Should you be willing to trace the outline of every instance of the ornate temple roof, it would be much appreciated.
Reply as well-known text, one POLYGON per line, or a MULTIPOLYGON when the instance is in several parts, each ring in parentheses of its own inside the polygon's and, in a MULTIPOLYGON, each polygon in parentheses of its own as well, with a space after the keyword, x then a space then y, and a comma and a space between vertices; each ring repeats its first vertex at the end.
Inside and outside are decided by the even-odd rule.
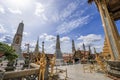
MULTIPOLYGON (((115 21, 120 19, 120 0, 104 0, 107 6, 109 13, 113 13, 110 15, 113 16, 113 17, 115 21)), ((88 0, 88 3, 93 3, 91 2, 95 1, 96 4, 96 0, 92 0, 88 0)), ((98 6, 97 3, 96 5, 98 6)), ((98 0, 98 1, 99 1, 100 0, 98 0)))
POLYGON ((115 19, 113 20, 119 20, 120 18, 120 0, 104 0, 106 1, 109 12, 112 13, 113 18, 115 19))

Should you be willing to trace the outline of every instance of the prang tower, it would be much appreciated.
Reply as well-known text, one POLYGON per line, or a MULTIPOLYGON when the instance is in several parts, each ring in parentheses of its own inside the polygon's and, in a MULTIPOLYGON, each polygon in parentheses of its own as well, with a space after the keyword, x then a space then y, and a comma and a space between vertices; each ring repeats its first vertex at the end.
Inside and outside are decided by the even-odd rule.
POLYGON ((24 25, 22 21, 21 24, 20 22, 16 33, 13 40, 12 46, 15 50, 18 55, 19 60, 20 59, 23 59, 22 53, 20 52, 22 52, 21 47, 22 39, 24 27, 24 25))
POLYGON ((59 35, 57 35, 56 44, 56 53, 55 51, 56 55, 56 59, 63 59, 62 56, 60 45, 60 40, 59 35))

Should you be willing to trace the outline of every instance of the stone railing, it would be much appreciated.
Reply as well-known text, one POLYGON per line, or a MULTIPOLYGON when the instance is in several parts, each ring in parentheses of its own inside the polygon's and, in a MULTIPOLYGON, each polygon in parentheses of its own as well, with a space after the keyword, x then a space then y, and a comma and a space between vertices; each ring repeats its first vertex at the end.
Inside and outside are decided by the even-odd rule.
POLYGON ((7 80, 12 79, 13 80, 17 78, 19 78, 20 79, 29 77, 32 78, 31 75, 35 77, 36 75, 36 78, 39 72, 39 69, 26 69, 28 70, 15 71, 5 72, 4 75, 3 80, 7 80))
POLYGON ((38 76, 39 72, 39 67, 34 64, 33 64, 30 66, 34 67, 34 68, 22 70, 16 71, 12 71, 1 73, 2 78, 1 76, 2 79, 0 79, 1 80, 25 80, 23 79, 30 80, 36 80, 38 76))
POLYGON ((115 77, 120 78, 120 61, 107 61, 108 66, 107 69, 109 75, 110 73, 110 75, 115 77))

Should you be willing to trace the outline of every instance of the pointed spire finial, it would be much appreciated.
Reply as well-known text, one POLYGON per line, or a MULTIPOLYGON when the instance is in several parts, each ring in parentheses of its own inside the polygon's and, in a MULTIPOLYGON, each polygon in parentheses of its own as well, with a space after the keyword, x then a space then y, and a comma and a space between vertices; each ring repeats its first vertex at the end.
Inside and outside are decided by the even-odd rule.
POLYGON ((96 52, 96 48, 94 46, 94 53, 97 54, 96 52))
POLYGON ((39 38, 38 38, 35 49, 34 53, 37 55, 38 55, 39 51, 39 38))
POLYGON ((74 53, 76 51, 75 46, 74 40, 72 38, 72 52, 74 53))
POLYGON ((83 48, 84 52, 86 49, 85 48, 85 44, 83 42, 83 48))
POLYGON ((38 37, 38 42, 39 40, 39 35, 38 37))
POLYGON ((20 22, 23 23, 23 20, 20 22))
POLYGON ((89 44, 89 54, 91 54, 91 46, 89 44))
POLYGON ((42 43, 42 53, 44 53, 44 40, 42 43))

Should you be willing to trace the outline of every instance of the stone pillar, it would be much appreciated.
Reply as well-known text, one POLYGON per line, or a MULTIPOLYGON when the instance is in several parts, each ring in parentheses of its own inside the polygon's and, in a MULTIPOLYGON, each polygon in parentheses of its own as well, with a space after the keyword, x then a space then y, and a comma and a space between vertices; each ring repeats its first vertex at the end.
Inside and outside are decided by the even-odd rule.
POLYGON ((119 34, 116 33, 116 29, 114 28, 116 28, 114 24, 113 25, 114 22, 112 20, 107 8, 107 6, 104 0, 98 1, 100 0, 95 0, 99 10, 101 17, 103 25, 106 38, 106 39, 108 43, 111 56, 111 59, 114 60, 118 60, 120 57, 120 48, 119 50, 120 46, 118 42, 119 41, 117 35, 119 34))

